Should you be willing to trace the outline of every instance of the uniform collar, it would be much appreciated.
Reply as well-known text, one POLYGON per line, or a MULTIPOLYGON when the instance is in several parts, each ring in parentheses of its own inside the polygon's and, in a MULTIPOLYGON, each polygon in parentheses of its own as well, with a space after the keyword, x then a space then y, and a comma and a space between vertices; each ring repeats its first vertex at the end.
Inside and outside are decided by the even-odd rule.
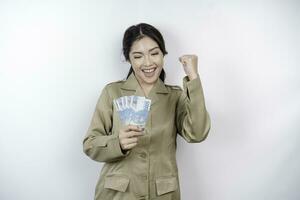
MULTIPOLYGON (((125 82, 121 87, 123 96, 131 95, 140 96, 144 96, 144 93, 135 76, 132 72, 131 74, 125 82)), ((151 106, 152 106, 158 102, 160 98, 164 97, 160 95, 157 94, 168 94, 169 92, 163 81, 159 78, 152 88, 147 98, 151 99, 151 106)))

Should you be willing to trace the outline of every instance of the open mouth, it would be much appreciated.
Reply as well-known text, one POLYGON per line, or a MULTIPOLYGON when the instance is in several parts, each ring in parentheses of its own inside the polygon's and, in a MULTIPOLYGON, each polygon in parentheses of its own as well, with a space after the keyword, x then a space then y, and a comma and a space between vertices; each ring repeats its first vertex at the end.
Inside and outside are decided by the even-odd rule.
POLYGON ((153 67, 155 68, 147 69, 142 69, 142 71, 145 77, 151 78, 152 77, 155 75, 155 70, 156 72, 157 67, 153 67))
POLYGON ((156 69, 157 68, 154 68, 150 69, 143 69, 141 70, 145 73, 151 73, 155 71, 156 69))

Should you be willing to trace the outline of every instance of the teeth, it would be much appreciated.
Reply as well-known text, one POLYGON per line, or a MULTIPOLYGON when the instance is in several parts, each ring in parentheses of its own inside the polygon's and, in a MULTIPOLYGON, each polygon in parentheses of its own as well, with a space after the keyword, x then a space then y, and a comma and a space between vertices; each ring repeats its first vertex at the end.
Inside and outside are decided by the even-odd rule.
POLYGON ((153 72, 155 69, 153 68, 151 69, 144 69, 143 71, 147 73, 153 72))

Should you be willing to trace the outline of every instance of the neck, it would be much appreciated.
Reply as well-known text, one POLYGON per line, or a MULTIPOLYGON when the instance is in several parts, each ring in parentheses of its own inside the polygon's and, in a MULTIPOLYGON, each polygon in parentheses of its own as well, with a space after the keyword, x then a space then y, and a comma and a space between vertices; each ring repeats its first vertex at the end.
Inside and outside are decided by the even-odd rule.
POLYGON ((153 84, 151 85, 147 85, 141 86, 143 91, 144 91, 145 96, 148 96, 153 86, 153 84))
POLYGON ((148 84, 138 79, 137 79, 139 84, 141 87, 143 91, 145 96, 148 96, 151 90, 156 82, 152 84, 148 84))

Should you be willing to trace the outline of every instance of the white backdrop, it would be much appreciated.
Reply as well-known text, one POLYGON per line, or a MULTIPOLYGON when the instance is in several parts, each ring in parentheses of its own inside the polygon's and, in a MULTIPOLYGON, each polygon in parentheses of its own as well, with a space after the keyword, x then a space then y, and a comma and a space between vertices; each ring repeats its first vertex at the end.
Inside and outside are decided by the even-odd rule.
POLYGON ((121 55, 121 45, 123 33, 128 26, 142 22, 150 23, 158 28, 165 37, 168 54, 165 58, 165 68, 167 75, 167 83, 181 85, 184 72, 177 58, 182 54, 193 53, 199 55, 199 70, 204 89, 207 107, 212 118, 212 127, 208 139, 201 144, 189 144, 179 138, 177 155, 180 174, 182 200, 300 200, 300 155, 300 99, 299 56, 300 48, 299 35, 300 3, 296 1, 229 1, 213 0, 199 1, 143 0, 121 1, 36 0, 28 1, 0 0, 0 186, 0 200, 84 200, 93 199, 94 189, 102 164, 91 160, 82 152, 82 141, 91 119, 99 94, 106 83, 124 78, 129 68, 121 55))

